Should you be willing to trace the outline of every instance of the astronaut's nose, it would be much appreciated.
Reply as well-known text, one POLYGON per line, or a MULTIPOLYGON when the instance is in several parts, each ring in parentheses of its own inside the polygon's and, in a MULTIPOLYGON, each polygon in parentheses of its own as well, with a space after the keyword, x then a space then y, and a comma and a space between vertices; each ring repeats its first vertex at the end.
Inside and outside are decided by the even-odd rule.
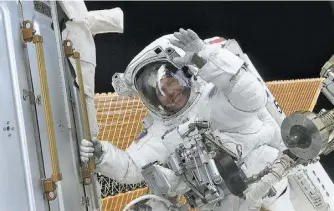
POLYGON ((165 92, 165 93, 168 97, 172 97, 177 94, 177 90, 173 89, 167 89, 165 92))

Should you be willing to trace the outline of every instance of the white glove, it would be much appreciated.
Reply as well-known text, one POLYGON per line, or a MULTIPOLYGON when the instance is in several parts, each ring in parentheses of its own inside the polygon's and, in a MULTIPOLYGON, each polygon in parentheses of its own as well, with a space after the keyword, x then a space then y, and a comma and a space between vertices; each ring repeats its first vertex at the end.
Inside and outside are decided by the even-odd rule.
POLYGON ((187 31, 181 28, 179 31, 174 33, 174 37, 177 39, 172 39, 170 40, 171 44, 176 46, 182 49, 186 52, 196 53, 200 52, 205 45, 204 41, 201 39, 199 37, 195 32, 190 29, 187 30, 187 31))
POLYGON ((80 157, 82 162, 88 162, 90 158, 94 157, 95 161, 96 165, 97 164, 101 163, 104 152, 102 146, 102 145, 99 140, 93 139, 92 141, 88 141, 84 139, 83 139, 80 145, 80 157))
POLYGON ((173 61, 176 65, 181 67, 184 66, 189 65, 193 65, 192 59, 194 54, 196 53, 196 54, 203 50, 204 49, 206 45, 203 40, 199 38, 199 37, 195 32, 190 29, 187 30, 187 31, 181 28, 179 32, 175 32, 174 35, 175 39, 170 39, 171 44, 175 46, 180 48, 186 52, 185 56, 181 57, 177 57, 173 59, 173 61))

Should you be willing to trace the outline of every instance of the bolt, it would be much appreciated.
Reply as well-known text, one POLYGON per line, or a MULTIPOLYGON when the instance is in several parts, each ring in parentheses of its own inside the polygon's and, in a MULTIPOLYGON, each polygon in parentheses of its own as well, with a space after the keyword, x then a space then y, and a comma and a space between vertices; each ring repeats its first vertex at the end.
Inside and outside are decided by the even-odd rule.
POLYGON ((4 127, 3 130, 6 131, 6 127, 4 127))
POLYGON ((9 132, 8 137, 11 137, 11 134, 9 132))

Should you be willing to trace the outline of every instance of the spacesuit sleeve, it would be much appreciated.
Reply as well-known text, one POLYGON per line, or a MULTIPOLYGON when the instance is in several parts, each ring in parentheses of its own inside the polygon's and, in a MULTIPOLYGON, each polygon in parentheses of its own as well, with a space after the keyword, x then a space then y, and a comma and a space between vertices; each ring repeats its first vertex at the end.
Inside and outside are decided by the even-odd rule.
POLYGON ((199 52, 199 56, 207 60, 206 64, 199 70, 199 75, 204 81, 213 83, 220 91, 224 92, 230 103, 235 109, 245 112, 256 112, 265 106, 267 99, 265 89, 262 84, 251 72, 247 71, 247 66, 245 62, 236 55, 226 49, 219 47, 215 47, 213 51, 211 47, 206 51, 199 52))
POLYGON ((123 12, 119 7, 111 9, 90 11, 86 13, 85 20, 85 21, 90 31, 93 35, 105 33, 123 33, 124 29, 124 23, 123 12))
POLYGON ((141 173, 141 169, 136 166, 134 162, 129 155, 128 150, 122 151, 124 150, 119 149, 112 144, 106 141, 102 142, 103 149, 105 153, 101 163, 97 166, 97 170, 103 175, 111 178, 121 183, 130 184, 134 184, 143 181, 143 178, 141 173))

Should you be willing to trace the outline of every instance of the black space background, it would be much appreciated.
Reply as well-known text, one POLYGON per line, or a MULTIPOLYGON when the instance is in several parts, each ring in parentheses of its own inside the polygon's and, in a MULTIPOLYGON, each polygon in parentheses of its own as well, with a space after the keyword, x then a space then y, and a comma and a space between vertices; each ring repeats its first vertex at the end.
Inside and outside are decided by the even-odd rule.
MULTIPOLYGON (((181 27, 194 29, 202 39, 217 36, 236 39, 250 58, 265 81, 274 80, 307 78, 318 77, 322 66, 334 52, 334 16, 330 2, 191 2, 127 2, 115 1, 109 2, 87 1, 86 3, 88 10, 106 9, 120 7, 124 13, 124 34, 103 34, 95 36, 97 50, 96 93, 112 92, 111 77, 115 72, 123 72, 133 57, 147 45, 160 36, 172 33, 181 27)), ((334 152, 329 155, 321 158, 322 163, 334 181, 334 152)), ((315 110, 323 108, 329 109, 333 107, 321 94, 315 110)))

